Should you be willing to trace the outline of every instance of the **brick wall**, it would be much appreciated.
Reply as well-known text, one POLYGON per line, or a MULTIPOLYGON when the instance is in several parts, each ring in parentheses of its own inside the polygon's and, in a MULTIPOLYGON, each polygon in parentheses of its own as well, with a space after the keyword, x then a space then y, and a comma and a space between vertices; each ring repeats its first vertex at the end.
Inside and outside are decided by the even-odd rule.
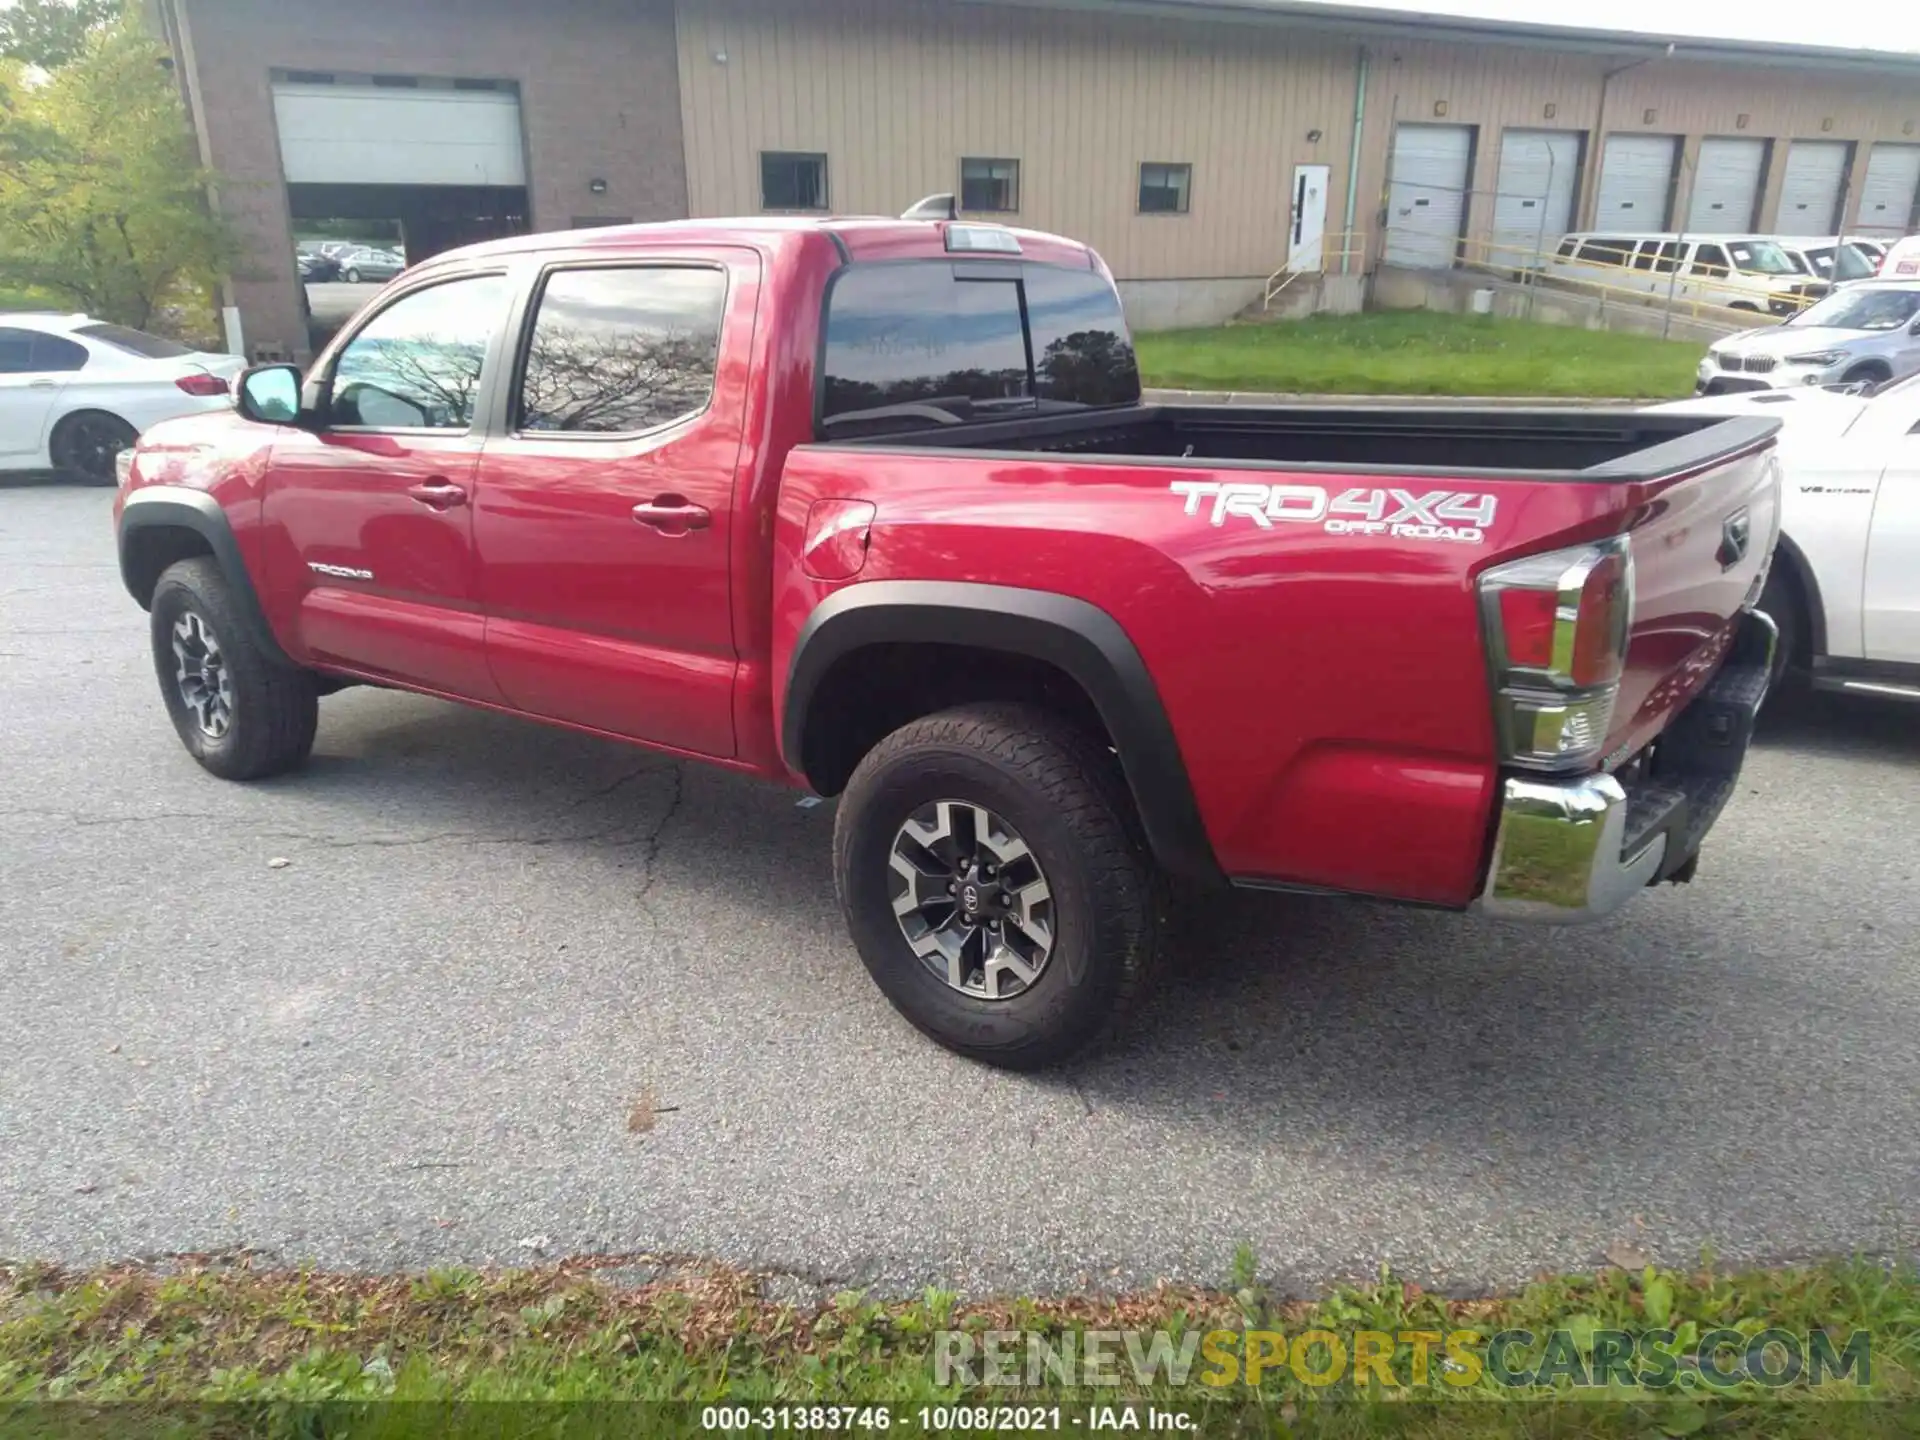
POLYGON ((686 216, 687 198, 672 0, 346 0, 294 4, 287 0, 175 0, 203 154, 222 179, 219 201, 239 229, 247 254, 235 273, 235 288, 250 350, 270 346, 300 356, 306 352, 270 87, 271 69, 503 79, 519 83, 527 150, 531 222, 536 229, 565 228, 574 216, 615 215, 653 221, 686 216), (609 182, 603 195, 589 192, 592 177, 609 182))

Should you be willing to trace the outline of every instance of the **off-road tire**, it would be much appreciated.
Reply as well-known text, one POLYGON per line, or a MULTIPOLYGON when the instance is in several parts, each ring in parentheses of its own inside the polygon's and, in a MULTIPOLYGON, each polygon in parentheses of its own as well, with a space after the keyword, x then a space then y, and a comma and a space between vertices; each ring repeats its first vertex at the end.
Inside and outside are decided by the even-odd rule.
POLYGON ((275 661, 255 642, 230 585, 213 558, 196 557, 173 564, 159 577, 150 606, 152 649, 163 701, 184 746, 207 771, 228 780, 255 780, 284 772, 304 764, 314 742, 317 724, 317 686, 313 675, 275 661), (183 694, 177 673, 179 664, 174 648, 176 625, 191 612, 216 639, 231 682, 230 719, 224 734, 215 738, 203 728, 183 694))
POLYGON ((1045 710, 1016 704, 968 705, 915 720, 887 736, 858 764, 838 807, 834 840, 836 890, 856 947, 874 980, 904 1017, 940 1045, 984 1063, 1015 1070, 1034 1070, 1063 1062, 1117 1034, 1151 990, 1166 888, 1143 844, 1129 795, 1110 750, 1045 710), (919 808, 945 798, 984 806, 1019 832, 1044 873, 1054 904, 1053 951, 1031 986, 1007 999, 976 998, 946 983, 913 952, 892 909, 889 864, 899 827, 919 808))

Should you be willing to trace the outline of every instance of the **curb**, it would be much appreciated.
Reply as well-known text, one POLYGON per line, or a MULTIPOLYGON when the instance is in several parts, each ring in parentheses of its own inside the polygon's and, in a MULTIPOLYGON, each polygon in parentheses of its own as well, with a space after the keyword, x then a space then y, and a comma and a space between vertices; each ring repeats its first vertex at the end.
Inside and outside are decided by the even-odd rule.
POLYGON ((1250 405, 1326 405, 1393 408, 1418 407, 1552 408, 1561 409, 1638 409, 1665 402, 1656 399, 1598 398, 1550 396, 1496 396, 1337 394, 1219 391, 1147 388, 1142 391, 1144 403, 1250 405))

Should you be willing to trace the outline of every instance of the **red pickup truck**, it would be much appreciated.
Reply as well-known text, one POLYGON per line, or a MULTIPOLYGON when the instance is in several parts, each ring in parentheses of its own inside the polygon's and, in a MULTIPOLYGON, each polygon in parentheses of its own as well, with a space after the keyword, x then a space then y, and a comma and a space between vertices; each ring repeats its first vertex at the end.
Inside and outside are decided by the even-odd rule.
POLYGON ((125 462, 115 520, 125 585, 149 613, 160 690, 184 746, 213 774, 243 780, 297 767, 314 743, 317 699, 351 682, 398 687, 545 721, 836 796, 835 882, 855 943, 874 979, 911 1022, 952 1049, 1008 1067, 1054 1063, 1114 1027, 1148 988, 1170 880, 1364 895, 1503 916, 1575 921, 1608 913, 1650 882, 1690 879, 1702 839, 1734 786, 1769 670, 1774 627, 1755 610, 1779 524, 1773 421, 1632 412, 1147 405, 1112 277, 1090 249, 1059 237, 948 220, 761 219, 644 226, 489 242, 420 264, 368 306, 306 371, 270 365, 246 373, 234 411, 156 426, 125 462))

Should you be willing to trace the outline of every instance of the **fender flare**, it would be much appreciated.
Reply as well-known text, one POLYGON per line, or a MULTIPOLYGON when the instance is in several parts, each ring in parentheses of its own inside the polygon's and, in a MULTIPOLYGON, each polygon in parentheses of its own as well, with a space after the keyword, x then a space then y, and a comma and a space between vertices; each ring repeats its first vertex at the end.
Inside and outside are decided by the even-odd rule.
POLYGON ((781 724, 781 749, 796 770, 804 753, 806 719, 821 683, 839 659, 869 644, 922 642, 964 645, 1026 657, 1055 666, 1086 691, 1111 736, 1153 854, 1165 869, 1186 878, 1219 884, 1224 879, 1201 819, 1178 743, 1149 670, 1123 628, 1107 612, 1084 600, 1041 591, 967 582, 869 581, 844 587, 823 600, 805 621, 790 659, 781 724))
POLYGON ((252 640, 273 663, 291 669, 301 668, 286 654, 271 630, 230 524, 218 502, 206 492, 178 486, 157 485, 134 490, 125 497, 116 529, 118 557, 123 584, 142 609, 150 608, 151 594, 142 594, 135 578, 133 541, 141 532, 160 529, 185 529, 205 541, 228 584, 232 587, 234 599, 246 622, 252 640))
POLYGON ((1806 618, 1809 657, 1816 660, 1828 654, 1826 614, 1818 579, 1804 553, 1794 540, 1783 532, 1777 542, 1775 564, 1784 560, 1800 589, 1807 606, 1806 618))

